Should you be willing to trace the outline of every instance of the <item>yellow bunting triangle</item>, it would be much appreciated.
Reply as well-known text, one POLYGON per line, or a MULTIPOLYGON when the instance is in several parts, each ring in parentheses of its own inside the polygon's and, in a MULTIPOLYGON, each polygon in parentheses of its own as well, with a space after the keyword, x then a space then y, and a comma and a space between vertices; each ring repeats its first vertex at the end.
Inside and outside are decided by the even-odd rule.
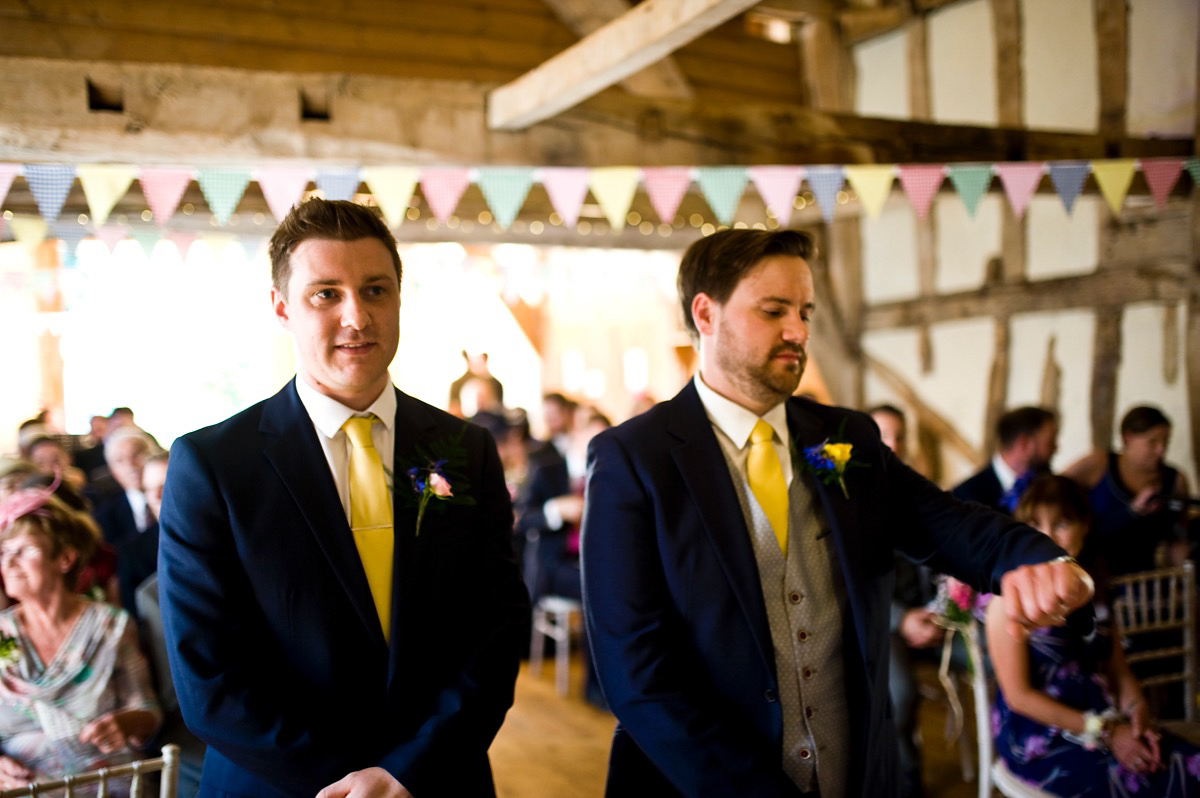
POLYGON ((127 192, 131 183, 138 173, 138 168, 132 165, 110 164, 82 164, 77 167, 76 174, 80 181, 89 207, 92 226, 101 226, 106 222, 113 207, 127 192))
POLYGON ((591 190, 614 231, 621 231, 625 225, 626 217, 636 191, 642 171, 636 167, 604 167, 593 170, 590 183, 591 190))
POLYGON ((1093 175, 1102 193, 1114 214, 1119 214, 1125 198, 1132 182, 1136 166, 1136 159, 1113 159, 1115 160, 1091 161, 1093 175))
POLYGON ((890 193, 895 174, 895 165, 849 165, 844 167, 844 173, 847 181, 859 197, 870 219, 878 216, 890 193))
POLYGON ((235 235, 226 233, 203 233, 200 238, 207 243, 215 260, 221 261, 227 258, 233 258, 240 254, 233 248, 240 243, 235 235))
POLYGON ((420 176, 420 170, 414 167, 400 166, 373 166, 362 168, 360 172, 362 178, 374 196, 390 229, 396 228, 404 221, 409 204, 420 176))
POLYGON ((48 232, 48 227, 43 217, 28 215, 14 215, 9 222, 15 241, 33 247, 45 240, 48 232))

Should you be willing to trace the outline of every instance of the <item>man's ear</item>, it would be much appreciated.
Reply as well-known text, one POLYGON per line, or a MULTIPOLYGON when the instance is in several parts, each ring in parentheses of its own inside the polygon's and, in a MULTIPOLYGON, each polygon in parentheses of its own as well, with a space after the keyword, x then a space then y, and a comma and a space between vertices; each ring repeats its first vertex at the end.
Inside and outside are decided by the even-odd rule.
POLYGON ((272 285, 271 292, 271 300, 274 312, 279 322, 284 328, 288 328, 288 313, 287 300, 284 292, 272 285))
POLYGON ((715 314, 719 304, 705 293, 701 292, 695 295, 692 301, 691 310, 693 321, 700 334, 707 335, 712 334, 715 321, 715 314))

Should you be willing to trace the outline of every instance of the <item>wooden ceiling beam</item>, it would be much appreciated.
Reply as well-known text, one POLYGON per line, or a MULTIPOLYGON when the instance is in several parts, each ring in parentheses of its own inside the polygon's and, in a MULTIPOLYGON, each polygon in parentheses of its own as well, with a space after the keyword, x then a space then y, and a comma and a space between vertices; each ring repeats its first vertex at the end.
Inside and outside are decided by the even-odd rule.
POLYGON ((675 50, 755 4, 758 0, 647 0, 519 78, 492 91, 488 98, 488 127, 493 130, 520 130, 568 109, 666 56, 675 50))
MULTIPOLYGON (((632 95, 649 98, 693 99, 694 95, 692 88, 675 61, 669 56, 633 74, 621 81, 620 85, 632 95)), ((628 0, 543 0, 546 4, 566 26, 582 38, 589 35, 606 24, 628 12, 632 7, 628 0)))

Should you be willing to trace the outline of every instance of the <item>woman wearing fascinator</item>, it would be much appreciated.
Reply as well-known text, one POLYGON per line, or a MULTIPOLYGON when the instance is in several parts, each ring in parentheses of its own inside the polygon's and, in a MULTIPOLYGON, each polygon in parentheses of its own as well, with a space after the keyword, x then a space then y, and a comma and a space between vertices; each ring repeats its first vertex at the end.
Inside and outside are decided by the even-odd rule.
POLYGON ((123 610, 82 596, 74 590, 79 573, 100 542, 99 531, 89 516, 72 509, 53 495, 54 487, 16 492, 0 503, 0 568, 6 593, 19 604, 0 612, 0 788, 18 787, 36 779, 54 778, 131 761, 138 755, 135 749, 155 733, 162 716, 152 690, 147 664, 138 647, 135 628, 123 610))

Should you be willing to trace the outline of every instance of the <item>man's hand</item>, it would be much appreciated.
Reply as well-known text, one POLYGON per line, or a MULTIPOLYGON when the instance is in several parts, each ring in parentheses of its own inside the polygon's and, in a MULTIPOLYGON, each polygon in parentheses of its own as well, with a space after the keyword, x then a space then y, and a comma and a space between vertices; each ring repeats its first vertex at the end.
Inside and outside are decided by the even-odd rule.
POLYGON ((1024 640, 1030 628, 1062 625, 1070 613, 1090 600, 1094 591, 1093 579, 1074 561, 1058 561, 1017 567, 1002 576, 1002 598, 1008 620, 1007 629, 1010 635, 1019 640, 1024 640))
POLYGON ((410 792, 399 783, 392 775, 382 768, 374 767, 351 773, 320 791, 315 798, 413 798, 410 792))
POLYGON ((900 633, 908 646, 919 649, 926 648, 936 644, 943 638, 944 630, 933 621, 933 612, 921 607, 908 610, 901 621, 899 628, 900 633))

